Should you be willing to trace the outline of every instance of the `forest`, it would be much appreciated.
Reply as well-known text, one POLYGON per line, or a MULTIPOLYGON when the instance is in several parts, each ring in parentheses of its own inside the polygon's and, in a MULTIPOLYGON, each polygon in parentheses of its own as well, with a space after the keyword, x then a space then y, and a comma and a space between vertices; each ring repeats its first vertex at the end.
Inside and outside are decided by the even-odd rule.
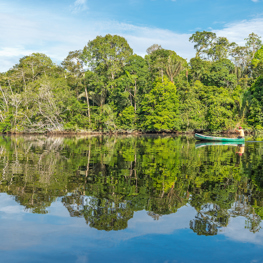
POLYGON ((6 72, 0 73, 0 133, 90 132, 108 132, 112 133, 135 132, 192 132, 196 131, 227 132, 241 125, 247 131, 263 130, 263 48, 260 36, 252 32, 245 40, 245 46, 240 46, 224 37, 219 37, 214 32, 198 31, 188 39, 194 44, 196 56, 188 61, 180 56, 174 51, 165 49, 155 43, 147 49, 145 57, 134 54, 126 39, 117 35, 98 36, 87 44, 82 50, 71 51, 60 65, 56 65, 47 55, 40 53, 34 53, 20 59, 18 64, 6 72))

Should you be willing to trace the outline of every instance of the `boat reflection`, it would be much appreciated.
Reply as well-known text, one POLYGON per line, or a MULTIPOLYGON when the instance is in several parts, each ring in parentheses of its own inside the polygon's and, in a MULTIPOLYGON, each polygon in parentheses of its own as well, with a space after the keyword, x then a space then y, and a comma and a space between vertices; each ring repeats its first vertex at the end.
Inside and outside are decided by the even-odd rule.
POLYGON ((196 149, 199 148, 207 146, 231 146, 238 147, 238 152, 236 153, 241 153, 243 154, 244 152, 245 144, 238 144, 235 142, 212 142, 214 141, 207 142, 203 141, 199 141, 195 143, 195 147, 196 149))

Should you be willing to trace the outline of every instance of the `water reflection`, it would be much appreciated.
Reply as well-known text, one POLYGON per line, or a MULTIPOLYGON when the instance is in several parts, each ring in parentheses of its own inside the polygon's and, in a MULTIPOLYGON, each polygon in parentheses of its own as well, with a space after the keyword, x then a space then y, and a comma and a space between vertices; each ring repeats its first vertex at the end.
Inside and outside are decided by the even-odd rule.
POLYGON ((237 152, 236 153, 240 156, 242 156, 244 154, 245 150, 245 145, 243 144, 239 144, 237 147, 237 152))
POLYGON ((223 228, 228 226, 231 218, 238 216, 246 216, 246 222, 244 226, 254 233, 260 230, 260 223, 263 217, 262 186, 263 146, 259 144, 251 144, 246 148, 242 145, 225 144, 221 147, 209 147, 218 144, 200 143, 196 145, 193 138, 152 136, 138 137, 125 136, 117 137, 81 137, 71 138, 38 136, 34 137, 0 137, 0 144, 0 191, 14 196, 16 201, 27 210, 33 213, 43 214, 47 213, 52 203, 59 197, 71 216, 83 218, 90 227, 100 230, 122 230, 127 228, 129 221, 137 211, 146 210, 149 217, 158 220, 164 215, 176 213, 178 209, 186 205, 192 206, 196 212, 196 216, 189 221, 189 228, 199 235, 215 235, 223 228))
POLYGON ((245 147, 245 144, 238 144, 235 142, 224 142, 208 141, 198 141, 195 143, 195 147, 196 149, 199 148, 207 146, 226 146, 241 147, 245 147))

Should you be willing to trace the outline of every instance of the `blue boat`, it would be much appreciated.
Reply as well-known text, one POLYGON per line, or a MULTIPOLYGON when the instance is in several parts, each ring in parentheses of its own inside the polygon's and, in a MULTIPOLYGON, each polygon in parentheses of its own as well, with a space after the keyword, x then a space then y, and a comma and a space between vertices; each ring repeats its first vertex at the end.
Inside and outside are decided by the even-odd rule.
POLYGON ((203 135, 197 133, 196 132, 195 137, 197 140, 206 141, 210 141, 227 142, 236 142, 238 144, 243 144, 245 142, 245 138, 232 138, 218 137, 203 135))

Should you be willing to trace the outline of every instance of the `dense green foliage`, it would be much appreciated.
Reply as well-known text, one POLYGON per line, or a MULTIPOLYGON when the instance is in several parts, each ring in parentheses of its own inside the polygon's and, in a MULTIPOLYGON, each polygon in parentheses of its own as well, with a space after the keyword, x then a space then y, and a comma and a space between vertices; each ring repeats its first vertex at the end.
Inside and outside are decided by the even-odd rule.
POLYGON ((238 155, 236 146, 212 146, 195 148, 194 138, 153 136, 139 137, 124 136, 118 137, 79 137, 73 138, 28 136, 26 137, 0 137, 0 192, 14 196, 15 200, 27 210, 34 213, 47 213, 51 204, 58 196, 72 216, 83 217, 89 226, 101 230, 118 230, 126 228, 128 223, 136 211, 146 210, 149 216, 157 220, 163 215, 174 213, 183 206, 187 204, 192 206, 196 211, 196 215, 189 223, 190 228, 198 234, 207 235, 216 235, 219 228, 227 226, 231 217, 242 216, 247 217, 247 227, 253 232, 258 231, 263 217, 263 182, 262 178, 263 152, 263 144, 248 144, 242 157, 238 155))
POLYGON ((217 37, 215 33, 203 31, 194 33, 189 40, 194 43, 197 55, 188 62, 173 51, 164 49, 159 45, 155 44, 148 48, 144 58, 135 54, 125 39, 116 35, 99 36, 89 42, 82 50, 72 51, 58 67, 50 58, 43 54, 35 53, 20 59, 19 63, 6 72, 0 74, 0 132, 44 132, 89 131, 120 132, 127 131, 167 132, 180 131, 208 130, 213 131, 230 130, 241 124, 248 129, 263 129, 263 102, 262 98, 263 90, 262 82, 263 74, 263 49, 260 37, 253 33, 246 38, 246 45, 241 47, 224 37, 217 37))

